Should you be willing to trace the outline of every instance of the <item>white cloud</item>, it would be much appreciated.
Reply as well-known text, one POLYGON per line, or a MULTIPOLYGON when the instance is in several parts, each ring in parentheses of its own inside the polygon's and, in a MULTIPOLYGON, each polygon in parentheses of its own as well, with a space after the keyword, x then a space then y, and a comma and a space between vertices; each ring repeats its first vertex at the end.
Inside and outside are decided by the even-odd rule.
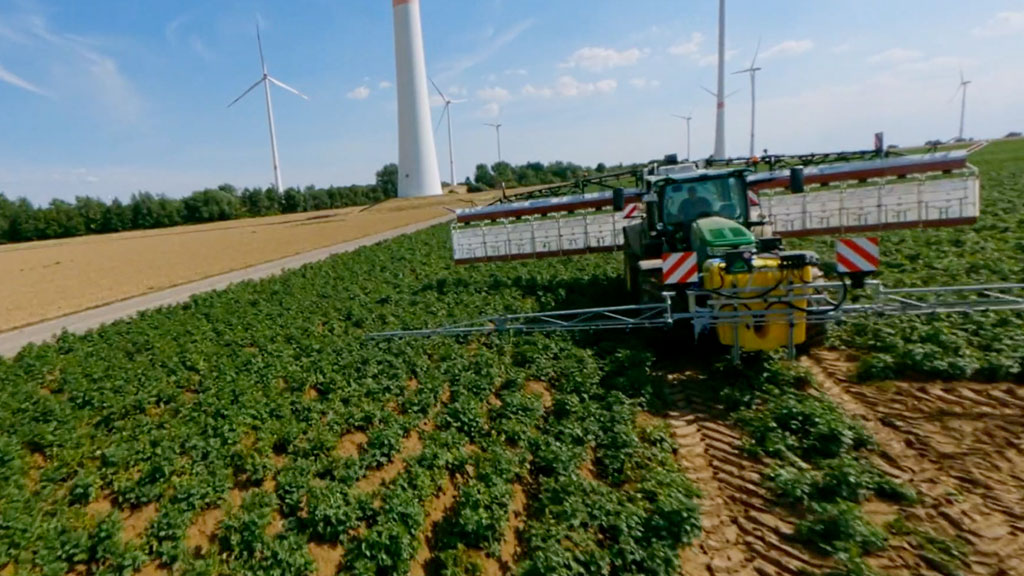
POLYGON ((363 100, 369 97, 371 90, 367 86, 363 85, 356 88, 346 94, 347 98, 355 100, 363 100))
POLYGON ((26 16, 25 20, 27 31, 37 40, 41 40, 51 50, 54 57, 51 65, 61 86, 60 91, 77 95, 86 94, 102 105, 106 112, 124 122, 135 123, 143 117, 144 102, 130 80, 121 72, 118 61, 96 49, 100 42, 51 29, 42 16, 26 16))
MULTIPOLYGON (((698 58, 697 62, 699 66, 704 67, 717 64, 717 53, 714 53, 705 55, 698 58)), ((725 60, 730 61, 738 52, 738 50, 727 50, 725 54, 725 60)))
POLYGON ((568 68, 578 67, 582 69, 594 72, 598 72, 608 69, 635 65, 649 51, 636 48, 620 51, 608 48, 594 47, 585 47, 572 54, 566 62, 562 63, 559 67, 568 68))
POLYGON ((452 78, 488 59, 502 48, 516 39, 534 25, 535 20, 529 19, 515 24, 498 36, 489 38, 489 43, 483 46, 473 53, 465 55, 445 67, 444 71, 434 78, 439 80, 452 78))
POLYGON ((532 97, 549 98, 553 95, 553 89, 546 87, 536 87, 531 84, 528 84, 523 87, 521 91, 524 96, 532 97))
POLYGON ((570 98, 612 93, 618 88, 618 82, 614 79, 605 79, 594 82, 582 82, 570 75, 563 75, 551 86, 535 86, 529 83, 520 90, 524 96, 538 98, 549 98, 553 97, 570 98))
POLYGON ((488 118, 495 118, 499 116, 501 111, 500 103, 495 102, 491 102, 481 107, 479 113, 481 117, 488 118))
POLYGON ((601 94, 607 94, 615 91, 618 85, 617 81, 613 79, 607 79, 592 83, 586 82, 581 82, 571 76, 561 76, 556 82, 554 88, 554 92, 563 97, 569 97, 588 96, 596 93, 601 94))
POLYGON ((704 35, 698 32, 692 33, 689 41, 673 45, 668 50, 669 54, 680 56, 692 56, 698 54, 701 45, 704 39, 704 35))
POLYGON ((509 69, 504 71, 504 75, 513 75, 524 76, 528 75, 528 70, 519 68, 521 69, 509 69))
POLYGON ((646 88, 654 89, 660 87, 661 84, 659 80, 651 80, 644 77, 636 77, 629 80, 630 85, 638 89, 648 89, 646 88))
POLYGON ((36 86, 13 73, 7 70, 0 64, 0 82, 4 82, 19 88, 44 96, 48 96, 48 94, 36 86))
POLYGON ((484 101, 495 102, 500 102, 507 101, 510 97, 510 92, 504 88, 498 87, 487 87, 476 92, 477 97, 484 101))
POLYGON ((775 57, 780 57, 797 55, 809 51, 814 47, 814 43, 810 40, 788 40, 771 47, 761 54, 761 58, 768 59, 775 57))
POLYGON ((905 64, 914 61, 919 60, 923 57, 923 53, 919 51, 900 48, 893 48, 871 56, 867 60, 868 63, 877 64, 890 64, 894 65, 901 64, 905 64))
POLYGON ((1000 12, 988 20, 984 25, 975 28, 971 31, 975 36, 989 37, 1011 35, 1024 33, 1024 11, 1016 12, 1000 12))
POLYGON ((378 83, 378 89, 383 90, 389 89, 394 85, 390 82, 385 80, 378 83))

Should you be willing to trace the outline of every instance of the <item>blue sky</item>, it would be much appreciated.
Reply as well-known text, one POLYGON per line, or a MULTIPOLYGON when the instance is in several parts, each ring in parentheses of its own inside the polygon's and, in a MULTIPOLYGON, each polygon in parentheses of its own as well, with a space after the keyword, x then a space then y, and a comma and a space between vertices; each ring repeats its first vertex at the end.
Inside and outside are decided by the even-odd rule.
MULTIPOLYGON (((367 183, 382 164, 398 159, 391 2, 386 0, 204 1, 121 0, 0 0, 0 191, 40 202, 83 195, 124 198, 140 189, 177 196, 228 181, 239 186, 266 186, 273 180, 263 99, 258 91, 228 110, 226 105, 260 77, 254 26, 259 14, 270 74, 310 96, 309 102, 276 88, 273 94, 283 177, 286 185, 367 183)), ((458 180, 472 173, 475 164, 496 160, 494 132, 482 123, 501 120, 503 157, 510 162, 568 160, 586 164, 640 161, 685 150, 685 124, 669 115, 693 113, 692 155, 705 157, 712 150, 714 101, 700 86, 715 87, 716 0, 445 0, 422 0, 425 47, 430 74, 452 97, 469 99, 453 109, 458 180)), ((969 80, 966 136, 989 137, 1024 128, 1024 1, 868 0, 857 2, 731 0, 727 6, 729 71, 746 67, 760 38, 757 144, 776 152, 801 152, 870 147, 873 131, 884 130, 890 143, 909 144, 956 135, 960 100, 952 100, 962 67, 969 80)), ((749 79, 740 75, 728 77, 727 152, 733 156, 747 152, 750 104, 749 79)), ((443 128, 436 133, 442 177, 448 174, 447 142, 443 128)))

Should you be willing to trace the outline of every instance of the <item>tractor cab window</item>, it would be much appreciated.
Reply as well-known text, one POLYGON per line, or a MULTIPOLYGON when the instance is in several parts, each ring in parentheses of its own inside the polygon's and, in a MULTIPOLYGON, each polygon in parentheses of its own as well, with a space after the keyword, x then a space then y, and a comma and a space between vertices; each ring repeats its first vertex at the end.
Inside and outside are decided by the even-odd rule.
POLYGON ((720 216, 735 221, 744 222, 746 196, 742 181, 737 177, 689 182, 667 182, 664 188, 664 222, 669 225, 690 222, 708 216, 720 216))

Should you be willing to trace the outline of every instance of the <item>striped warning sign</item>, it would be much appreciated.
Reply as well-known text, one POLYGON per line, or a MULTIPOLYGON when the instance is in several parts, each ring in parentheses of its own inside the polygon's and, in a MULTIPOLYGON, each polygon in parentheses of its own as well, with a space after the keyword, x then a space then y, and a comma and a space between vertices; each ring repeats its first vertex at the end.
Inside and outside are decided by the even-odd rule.
POLYGON ((622 218, 633 218, 639 216, 639 210, 640 206, 638 203, 634 203, 625 207, 625 208, 622 212, 622 218))
POLYGON ((880 262, 879 251, 879 240, 876 236, 872 238, 842 238, 836 240, 836 255, 837 271, 841 273, 872 272, 877 271, 880 262))
POLYGON ((668 253, 664 254, 662 260, 663 284, 683 284, 697 281, 698 270, 697 257, 696 252, 682 252, 678 253, 668 253))

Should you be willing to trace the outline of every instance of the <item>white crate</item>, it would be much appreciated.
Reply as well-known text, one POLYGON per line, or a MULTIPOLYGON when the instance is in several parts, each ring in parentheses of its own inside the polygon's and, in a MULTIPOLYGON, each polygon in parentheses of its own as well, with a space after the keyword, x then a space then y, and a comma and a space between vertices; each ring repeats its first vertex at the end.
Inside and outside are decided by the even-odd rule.
POLYGON ((477 261, 548 257, 586 252, 614 250, 623 244, 623 227, 639 220, 622 217, 621 213, 606 211, 568 214, 557 214, 538 218, 465 224, 457 224, 452 227, 453 256, 456 261, 477 261))
POLYGON ((896 228, 919 224, 923 227, 947 225, 977 218, 980 212, 978 176, 971 174, 960 177, 926 180, 895 180, 868 186, 795 194, 763 195, 760 199, 762 212, 772 221, 774 230, 780 234, 841 232, 846 229, 877 229, 896 228))

